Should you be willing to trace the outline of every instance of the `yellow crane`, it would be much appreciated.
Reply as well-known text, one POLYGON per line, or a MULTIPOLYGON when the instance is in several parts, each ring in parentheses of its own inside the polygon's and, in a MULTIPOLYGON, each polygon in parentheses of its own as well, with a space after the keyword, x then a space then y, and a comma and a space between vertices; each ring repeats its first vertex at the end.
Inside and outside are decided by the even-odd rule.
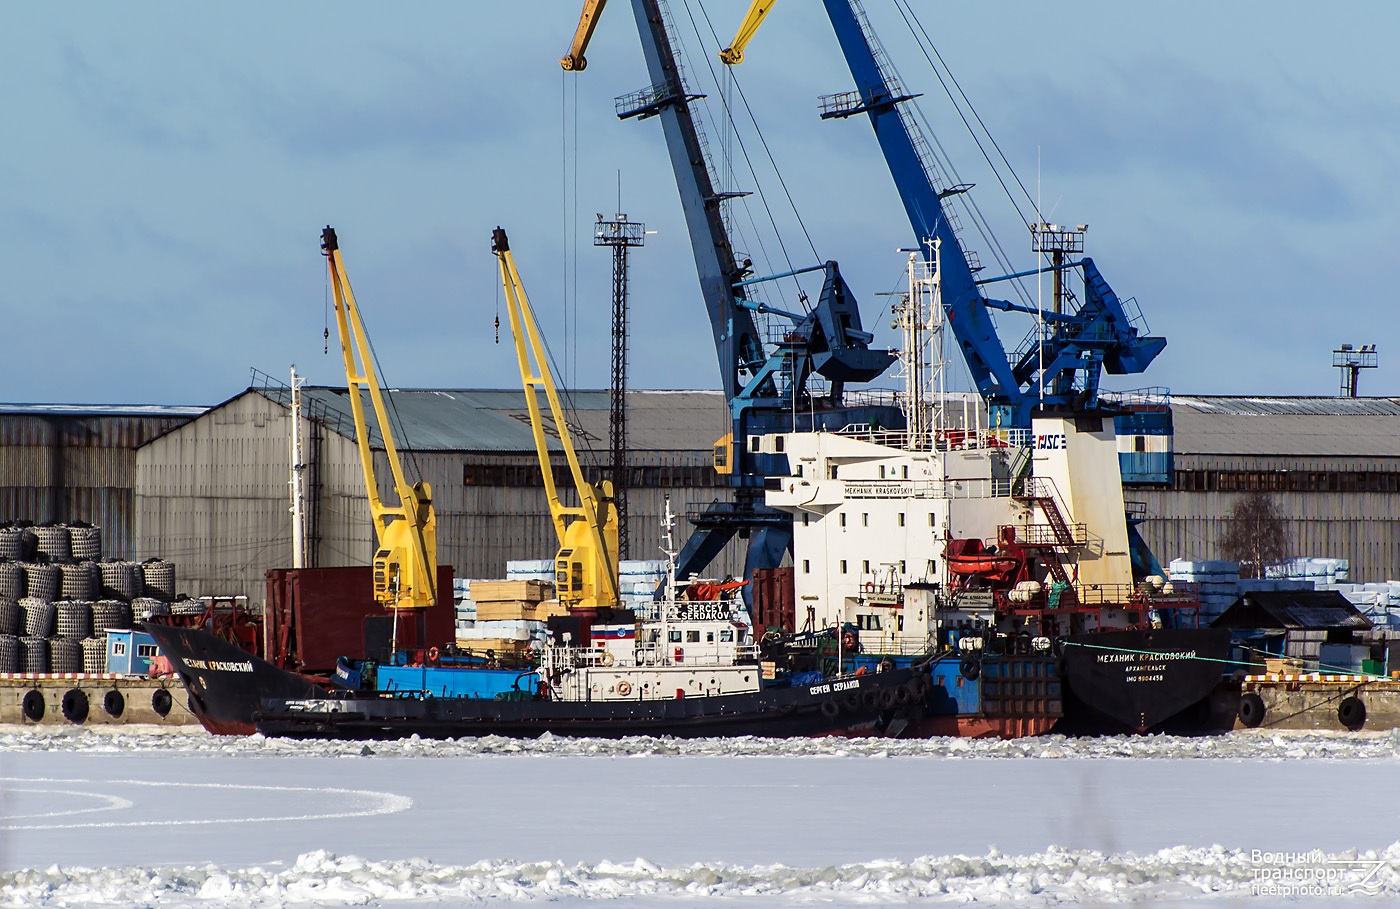
POLYGON ((726 65, 737 65, 743 62, 744 49, 775 4, 776 0, 753 0, 749 10, 730 45, 717 54, 726 65))
POLYGON ((565 415, 546 358, 539 329, 514 262, 506 232, 498 226, 493 233, 493 251, 497 257, 525 395, 548 502, 560 547, 555 560, 556 596, 567 609, 615 607, 619 604, 618 581, 618 523, 611 482, 606 480, 596 485, 586 482, 565 419, 565 415), (578 507, 563 506, 555 480, 538 395, 544 389, 580 502, 578 507))
POLYGON ((437 599, 436 525, 430 485, 426 482, 408 484, 391 430, 381 388, 374 373, 368 340, 343 263, 335 230, 327 225, 322 234, 322 249, 327 261, 356 434, 377 542, 372 564, 374 600, 389 610, 420 609, 435 606, 437 599), (368 389, 393 478, 398 505, 386 504, 380 496, 362 395, 368 389))
POLYGON ((607 0, 587 0, 583 7, 570 52, 560 62, 564 71, 581 71, 586 68, 587 62, 584 54, 597 25, 598 18, 606 4, 607 0))

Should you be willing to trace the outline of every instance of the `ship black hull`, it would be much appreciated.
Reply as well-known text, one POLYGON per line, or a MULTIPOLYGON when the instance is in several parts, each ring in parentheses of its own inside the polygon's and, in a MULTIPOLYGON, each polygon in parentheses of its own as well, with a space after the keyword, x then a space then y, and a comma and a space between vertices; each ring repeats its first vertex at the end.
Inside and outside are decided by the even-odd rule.
POLYGON ((335 695, 299 676, 280 669, 208 633, 192 629, 147 626, 191 694, 191 709, 206 729, 217 734, 251 734, 306 739, 384 740, 411 737, 439 739, 494 735, 532 738, 545 734, 614 738, 629 736, 717 737, 750 735, 772 737, 899 735, 922 710, 929 691, 927 674, 906 668, 789 688, 772 688, 753 693, 656 700, 578 702, 425 697, 397 695, 335 695))
POLYGON ((1231 643, 1228 630, 1203 628, 1107 631, 1065 638, 1062 658, 1063 714, 1053 731, 1071 735, 1148 734, 1209 735, 1226 733, 1234 727, 1241 686, 1229 671, 1231 643))
POLYGON ((793 688, 773 688, 754 693, 657 700, 572 702, 366 696, 316 701, 275 701, 255 714, 256 730, 267 736, 310 739, 397 739, 412 736, 439 739, 494 735, 531 738, 548 733, 561 736, 611 738, 646 736, 685 738, 750 736, 787 737, 898 735, 923 708, 922 696, 928 690, 922 674, 905 669, 793 688))
POLYGON ((325 689, 302 677, 281 669, 212 634, 201 630, 157 624, 146 624, 141 627, 154 638, 162 654, 168 659, 188 692, 190 710, 209 732, 226 735, 250 735, 256 732, 253 714, 260 706, 278 698, 312 698, 326 695, 325 689))

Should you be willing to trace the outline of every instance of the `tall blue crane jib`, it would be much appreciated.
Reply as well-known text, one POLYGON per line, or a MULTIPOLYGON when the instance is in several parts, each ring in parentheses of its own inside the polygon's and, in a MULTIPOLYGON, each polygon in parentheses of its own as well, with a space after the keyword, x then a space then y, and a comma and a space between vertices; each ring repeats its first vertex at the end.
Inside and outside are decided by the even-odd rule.
POLYGON ((1088 257, 1059 267, 1079 270, 1084 277, 1085 297, 1071 313, 1038 313, 1046 322, 1033 342, 1010 357, 993 323, 989 309, 1037 313, 1037 309, 986 297, 982 288, 997 281, 1026 276, 1037 272, 988 279, 978 278, 943 200, 970 187, 960 186, 940 189, 935 178, 932 148, 903 104, 918 96, 906 93, 894 72, 872 48, 879 47, 858 0, 822 0, 856 85, 856 91, 823 99, 823 119, 840 119, 863 113, 867 115, 920 246, 931 259, 931 241, 939 240, 941 256, 941 291, 948 322, 979 393, 987 403, 994 424, 1028 427, 1034 411, 1042 405, 1050 409, 1084 411, 1097 407, 1099 378, 1104 367, 1112 374, 1140 374, 1167 343, 1163 337, 1148 337, 1088 257))

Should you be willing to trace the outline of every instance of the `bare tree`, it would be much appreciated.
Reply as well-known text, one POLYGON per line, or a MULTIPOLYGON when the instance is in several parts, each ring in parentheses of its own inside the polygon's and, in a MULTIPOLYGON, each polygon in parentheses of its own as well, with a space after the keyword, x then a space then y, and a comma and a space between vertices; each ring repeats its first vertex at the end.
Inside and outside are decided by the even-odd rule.
POLYGON ((1272 495, 1261 491, 1251 491, 1243 494, 1236 500, 1226 521, 1226 529, 1220 540, 1220 548, 1225 558, 1240 563, 1242 577, 1250 578, 1263 577, 1267 567, 1281 563, 1290 557, 1292 544, 1289 526, 1272 495))

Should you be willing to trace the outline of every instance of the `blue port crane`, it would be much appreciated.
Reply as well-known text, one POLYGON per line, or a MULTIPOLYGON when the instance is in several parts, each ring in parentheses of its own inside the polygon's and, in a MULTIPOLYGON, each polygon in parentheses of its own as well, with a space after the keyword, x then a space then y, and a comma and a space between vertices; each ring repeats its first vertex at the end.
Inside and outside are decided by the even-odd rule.
MULTIPOLYGON (((1092 259, 1082 255, 1083 232, 1041 222, 1031 226, 1035 249, 1048 259, 1043 268, 986 278, 961 239, 958 219, 945 203, 972 188, 969 184, 940 185, 931 145, 906 105, 918 96, 907 91, 886 57, 859 0, 822 0, 856 86, 855 90, 821 98, 821 118, 831 120, 866 114, 921 250, 931 259, 934 239, 941 243, 941 289, 947 320, 976 388, 987 404, 993 425, 1028 427, 1035 411, 1092 412, 1099 408, 1099 384, 1103 369, 1114 375, 1142 373, 1167 343, 1164 338, 1149 336, 1141 318, 1114 292, 1092 259), (1048 310, 987 295, 987 287, 1047 272, 1055 279, 1054 305, 1048 310), (1015 350, 1008 353, 993 321, 992 310, 1026 313, 1037 317, 1037 329, 1015 350), (1083 299, 1076 299, 1063 278, 1075 270, 1083 276, 1083 299)), ((719 55, 728 64, 740 62, 745 45, 772 8, 774 0, 755 0, 732 45, 719 55)))
MULTIPOLYGON (((767 276, 755 276, 751 261, 738 259, 724 222, 723 204, 744 193, 718 192, 692 104, 705 96, 693 93, 684 82, 674 48, 669 14, 661 0, 633 0, 632 4, 651 84, 617 99, 616 112, 620 119, 660 119, 691 243, 702 297, 710 322, 732 429, 715 448, 716 467, 733 488, 733 501, 716 502, 688 516, 695 529, 678 557, 677 573, 681 578, 702 571, 735 535, 748 539, 745 577, 757 569, 779 566, 792 544, 791 517, 764 504, 765 478, 788 473, 786 455, 760 440, 782 433, 863 424, 897 428, 904 418, 895 404, 849 404, 845 396, 846 384, 873 381, 898 358, 893 351, 872 348, 873 335, 862 328, 859 306, 834 260, 767 276), (824 280, 818 300, 809 312, 788 312, 750 297, 755 285, 821 271, 824 280), (777 340, 765 340, 754 317, 760 313, 774 316, 790 324, 777 340), (821 391, 812 390, 815 378, 824 380, 821 391)), ((587 67, 584 54, 606 0, 590 0, 584 6, 572 49, 561 61, 563 69, 577 72, 587 67)))

